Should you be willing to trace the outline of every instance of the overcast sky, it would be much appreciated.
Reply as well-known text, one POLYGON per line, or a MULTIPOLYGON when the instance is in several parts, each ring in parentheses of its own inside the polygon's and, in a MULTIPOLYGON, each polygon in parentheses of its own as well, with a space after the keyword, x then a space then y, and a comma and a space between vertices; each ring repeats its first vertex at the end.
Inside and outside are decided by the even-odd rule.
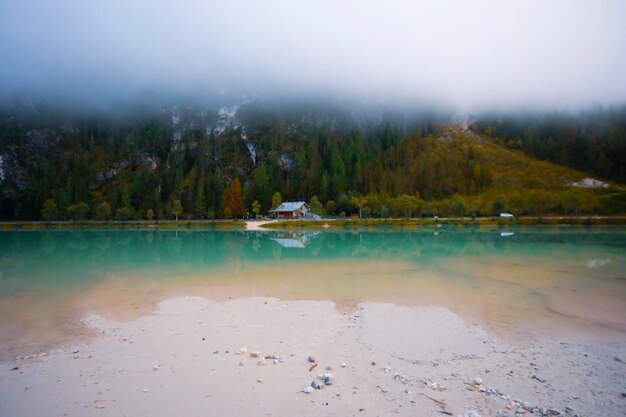
POLYGON ((150 90, 165 93, 175 91, 247 91, 258 94, 305 94, 310 91, 403 101, 442 102, 464 109, 491 108, 505 106, 571 107, 626 102, 626 1, 588 0, 459 1, 379 0, 229 0, 225 1, 189 0, 0 0, 0 90, 4 93, 16 91, 57 92, 108 97, 150 90))

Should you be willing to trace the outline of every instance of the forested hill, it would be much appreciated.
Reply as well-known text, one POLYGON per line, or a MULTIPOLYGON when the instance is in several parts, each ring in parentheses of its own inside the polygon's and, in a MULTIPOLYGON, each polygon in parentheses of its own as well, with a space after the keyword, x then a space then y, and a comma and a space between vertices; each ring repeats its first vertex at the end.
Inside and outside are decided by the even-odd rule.
MULTIPOLYGON (((624 160, 611 160, 624 145, 623 132, 611 125, 602 137, 596 136, 596 146, 610 162, 609 170, 595 158, 575 160, 577 167, 586 173, 530 158, 514 148, 526 149, 510 129, 500 138, 501 124, 477 124, 474 132, 449 124, 451 116, 422 112, 417 116, 364 109, 330 106, 237 104, 229 106, 173 106, 103 112, 70 111, 56 106, 21 102, 2 107, 0 114, 0 217, 5 218, 113 218, 171 218, 178 214, 184 218, 204 218, 240 216, 255 208, 264 213, 277 203, 277 193, 285 200, 313 201, 316 211, 336 215, 360 212, 365 216, 488 215, 506 210, 520 214, 565 213, 624 213, 626 197, 619 184, 624 171, 624 160), (619 182, 594 189, 571 185, 590 176, 615 178, 619 182)), ((565 139, 551 133, 550 139, 558 144, 565 139)), ((551 160, 550 155, 537 155, 551 160)))
POLYGON ((516 115, 483 115, 476 121, 476 129, 495 138, 500 138, 502 144, 513 149, 519 149, 531 156, 592 173, 603 178, 611 179, 626 184, 626 106, 602 107, 575 114, 547 113, 516 115))

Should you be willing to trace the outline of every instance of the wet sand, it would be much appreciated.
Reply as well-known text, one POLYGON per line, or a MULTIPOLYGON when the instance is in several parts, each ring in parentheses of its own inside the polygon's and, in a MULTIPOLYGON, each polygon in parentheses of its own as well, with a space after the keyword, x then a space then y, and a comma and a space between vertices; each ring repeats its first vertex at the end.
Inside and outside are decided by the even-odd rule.
POLYGON ((188 268, 144 267, 122 273, 108 273, 86 285, 67 288, 58 285, 20 292, 0 299, 0 416, 203 415, 433 415, 441 412, 464 416, 513 416, 519 414, 581 416, 626 416, 626 287, 618 270, 604 267, 602 274, 593 273, 603 259, 566 263, 539 257, 536 263, 508 256, 460 256, 424 261, 372 259, 286 259, 247 262, 235 257, 219 267, 188 268), (333 373, 332 385, 308 394, 302 390, 324 372, 333 373), (258 358, 234 354, 241 347, 279 358, 277 365, 269 356, 264 365, 257 365, 258 358), (316 357, 317 367, 310 371, 309 355, 316 357))
POLYGON ((85 320, 97 333, 95 340, 32 358, 0 363, 0 416, 134 416, 208 415, 337 416, 423 415, 512 416, 518 414, 580 416, 624 416, 626 373, 623 341, 526 340, 514 343, 504 341, 442 307, 404 307, 386 303, 360 302, 352 312, 342 312, 330 301, 285 301, 262 297, 215 301, 200 297, 174 297, 161 302, 154 313, 124 323, 92 314, 85 320), (302 391, 314 381, 325 386, 310 393, 302 391), (324 373, 332 373, 328 387, 317 376, 324 373), (259 351, 264 360, 249 356, 252 351, 259 351), (242 355, 235 353, 244 346, 248 351, 242 355), (316 366, 308 360, 313 355, 316 366))
POLYGON ((202 296, 215 301, 258 296, 273 297, 284 300, 315 300, 332 302, 340 313, 351 313, 359 303, 370 301, 390 303, 402 306, 441 306, 461 317, 467 324, 477 324, 494 336, 513 342, 529 339, 546 340, 587 340, 626 341, 626 291, 621 280, 592 280, 584 278, 584 271, 562 270, 558 263, 523 266, 507 260, 483 258, 479 261, 460 260, 447 262, 442 270, 427 269, 414 263, 398 261, 300 261, 248 268, 244 265, 229 265, 224 269, 212 269, 203 274, 183 274, 162 279, 163 272, 145 271, 136 275, 110 275, 84 290, 71 292, 35 292, 23 293, 0 300, 0 360, 35 353, 61 345, 77 343, 93 335, 93 331, 81 323, 81 319, 93 313, 120 322, 128 322, 152 313, 160 301, 177 296, 202 296))

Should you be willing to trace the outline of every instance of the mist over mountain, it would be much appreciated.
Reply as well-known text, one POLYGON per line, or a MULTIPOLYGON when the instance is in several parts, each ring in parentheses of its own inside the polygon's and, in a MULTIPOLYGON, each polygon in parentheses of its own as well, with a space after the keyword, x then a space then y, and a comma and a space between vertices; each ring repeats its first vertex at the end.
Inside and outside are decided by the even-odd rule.
POLYGON ((0 52, 4 62, 0 69, 0 92, 4 97, 19 93, 102 104, 144 96, 175 97, 181 94, 199 99, 209 96, 248 94, 261 98, 306 97, 319 94, 384 102, 391 105, 445 106, 461 113, 506 109, 576 109, 594 104, 623 104, 626 97, 626 29, 622 22, 626 12, 626 3, 618 0, 588 1, 442 1, 344 1, 339 3, 327 0, 294 2, 275 0, 260 2, 241 0, 224 2, 153 0, 120 1, 72 0, 0 1, 0 52))

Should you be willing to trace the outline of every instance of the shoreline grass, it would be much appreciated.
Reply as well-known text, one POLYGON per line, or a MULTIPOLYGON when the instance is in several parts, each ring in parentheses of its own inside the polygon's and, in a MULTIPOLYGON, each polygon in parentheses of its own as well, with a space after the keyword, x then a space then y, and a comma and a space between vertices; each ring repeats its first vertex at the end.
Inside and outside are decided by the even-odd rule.
MULTIPOLYGON (((440 219, 426 218, 355 219, 287 220, 277 221, 264 224, 259 227, 268 230, 284 230, 288 229, 303 230, 317 230, 347 228, 381 228, 393 227, 408 228, 450 226, 472 227, 487 226, 522 226, 543 225, 582 226, 626 226, 626 216, 548 216, 546 217, 519 217, 510 219, 497 217, 465 218, 444 218, 440 219)), ((79 222, 71 221, 17 221, 0 221, 0 230, 10 230, 87 229, 91 228, 100 229, 197 229, 202 228, 236 230, 246 230, 246 222, 242 220, 179 220, 149 221, 145 220, 113 221, 88 220, 79 222)))
POLYGON ((603 217, 591 216, 578 216, 566 217, 560 216, 558 217, 522 217, 510 219, 497 217, 479 218, 450 218, 438 219, 426 218, 404 219, 329 219, 301 221, 295 220, 279 221, 269 223, 259 226, 269 230, 302 229, 326 229, 349 228, 353 227, 368 228, 400 227, 404 228, 419 227, 433 227, 446 225, 471 227, 476 226, 519 226, 542 225, 601 226, 619 226, 626 225, 626 217, 618 216, 603 217))
POLYGON ((188 229, 201 228, 230 229, 243 230, 246 226, 245 222, 241 220, 185 220, 173 221, 175 220, 153 221, 142 220, 112 221, 87 220, 78 222, 72 221, 0 221, 0 229, 25 229, 29 230, 48 229, 88 229, 92 228, 103 229, 116 229, 120 228, 135 229, 188 229))

